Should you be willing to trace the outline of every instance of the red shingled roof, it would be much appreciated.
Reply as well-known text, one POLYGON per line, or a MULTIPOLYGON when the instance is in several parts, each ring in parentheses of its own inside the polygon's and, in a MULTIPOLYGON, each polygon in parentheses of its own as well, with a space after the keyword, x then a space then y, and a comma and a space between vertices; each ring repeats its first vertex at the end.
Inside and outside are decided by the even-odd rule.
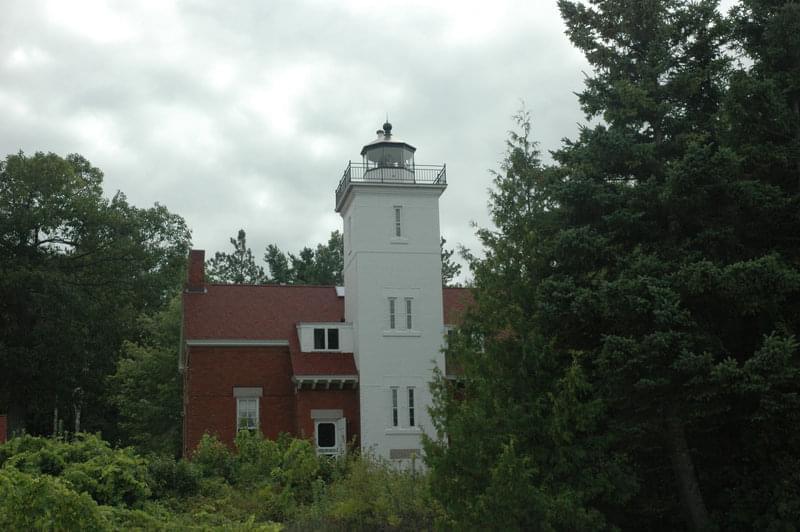
MULTIPOLYGON (((206 292, 185 292, 183 297, 184 309, 184 340, 288 340, 294 375, 356 375, 357 371, 352 353, 304 353, 300 351, 296 325, 301 322, 339 322, 344 320, 344 298, 338 297, 334 286, 234 285, 206 284, 206 292)), ((471 293, 467 289, 445 288, 443 292, 444 302, 444 323, 449 324, 458 323, 460 315, 472 301, 471 293)))
POLYGON ((467 288, 443 288, 443 304, 444 312, 443 321, 445 325, 456 325, 461 322, 462 316, 466 309, 474 304, 474 299, 471 290, 467 288))

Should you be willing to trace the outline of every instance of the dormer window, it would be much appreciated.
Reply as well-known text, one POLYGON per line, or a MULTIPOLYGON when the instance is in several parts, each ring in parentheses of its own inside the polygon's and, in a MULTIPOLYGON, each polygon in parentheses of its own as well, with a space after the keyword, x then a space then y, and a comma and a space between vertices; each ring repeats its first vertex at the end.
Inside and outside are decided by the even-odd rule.
POLYGON ((339 350, 339 332, 338 328, 314 328, 314 350, 339 350))

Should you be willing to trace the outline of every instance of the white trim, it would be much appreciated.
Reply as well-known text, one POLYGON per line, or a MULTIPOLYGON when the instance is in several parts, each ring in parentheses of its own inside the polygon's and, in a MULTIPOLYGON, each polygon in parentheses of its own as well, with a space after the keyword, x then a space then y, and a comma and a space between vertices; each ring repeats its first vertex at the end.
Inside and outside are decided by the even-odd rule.
POLYGON ((237 398, 255 398, 263 396, 263 387, 233 387, 233 396, 237 398))
POLYGON ((190 347, 249 347, 253 346, 258 347, 289 347, 289 340, 260 340, 238 339, 196 339, 194 340, 186 340, 186 345, 190 347))
POLYGON ((236 431, 243 430, 258 430, 260 427, 260 398, 251 396, 249 397, 236 397, 236 431), (242 415, 242 411, 241 407, 243 402, 250 402, 254 402, 255 408, 255 417, 254 421, 255 425, 254 427, 241 427, 242 415))
POLYGON ((358 375, 295 375, 292 377, 295 382, 302 381, 310 381, 337 380, 335 381, 344 380, 349 381, 358 382, 358 375))

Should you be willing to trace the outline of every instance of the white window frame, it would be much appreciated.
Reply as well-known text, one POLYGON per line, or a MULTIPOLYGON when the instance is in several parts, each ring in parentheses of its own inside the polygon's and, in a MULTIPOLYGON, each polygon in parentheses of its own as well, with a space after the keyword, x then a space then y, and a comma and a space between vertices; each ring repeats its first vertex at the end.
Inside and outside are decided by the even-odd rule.
POLYGON ((408 330, 413 330, 413 298, 409 297, 404 298, 405 304, 405 328, 408 330))
POLYGON ((396 428, 400 426, 399 421, 399 388, 395 386, 390 388, 391 406, 391 427, 396 428))
POLYGON ((341 347, 342 337, 341 330, 337 327, 312 327, 312 348, 314 352, 341 352, 341 347), (329 331, 336 330, 338 338, 338 346, 335 348, 330 348, 330 340, 329 331), (316 343, 316 330, 323 330, 323 344, 324 344, 323 348, 317 348, 316 343))
POLYGON ((339 424, 337 420, 327 419, 317 419, 315 422, 315 426, 314 441, 317 452, 317 454, 338 454, 341 449, 338 432, 339 432, 339 424), (334 433, 334 445, 329 447, 322 447, 319 443, 319 426, 322 424, 329 424, 333 425, 334 433))
POLYGON ((392 234, 394 239, 400 239, 405 238, 405 233, 403 225, 403 207, 400 205, 393 205, 393 229, 392 234))
POLYGON ((259 404, 260 402, 259 397, 247 396, 245 397, 237 397, 236 428, 237 431, 242 430, 259 430, 259 404), (250 421, 251 417, 243 417, 243 403, 254 404, 254 411, 253 426, 248 425, 244 427, 242 422, 246 420, 250 421))
POLYGON ((407 387, 408 411, 409 427, 416 427, 416 415, 415 387, 407 387))
POLYGON ((397 320, 396 306, 397 299, 396 297, 388 297, 389 315, 389 330, 396 330, 397 320))

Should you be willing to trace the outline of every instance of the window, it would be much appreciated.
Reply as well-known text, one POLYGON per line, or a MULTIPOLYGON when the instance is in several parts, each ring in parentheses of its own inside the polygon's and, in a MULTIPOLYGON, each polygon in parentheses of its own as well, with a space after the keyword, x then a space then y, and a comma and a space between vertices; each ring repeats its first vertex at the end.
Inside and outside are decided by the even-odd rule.
POLYGON ((398 388, 392 386, 391 390, 392 412, 392 426, 396 428, 399 424, 398 413, 398 388))
POLYGON ((415 426, 415 417, 414 394, 414 388, 409 386, 408 391, 408 402, 409 424, 410 428, 415 426))
POLYGON ((244 429, 253 430, 257 429, 258 425, 258 397, 248 397, 246 398, 237 398, 237 429, 242 430, 244 429))
POLYGON ((327 339, 328 343, 327 345, 327 349, 332 350, 339 350, 339 330, 334 328, 327 330, 327 339))
POLYGON ((316 432, 317 446, 321 451, 333 449, 337 449, 336 440, 336 423, 327 421, 323 422, 318 422, 316 426, 316 432))
POLYGON ((396 298, 391 297, 388 299, 389 303, 389 329, 396 329, 396 298))
POLYGON ((321 328, 314 328, 314 350, 321 350, 326 349, 325 342, 325 329, 321 328))
POLYGON ((406 329, 413 329, 412 306, 412 298, 405 298, 406 323, 406 329))
POLYGON ((402 237, 402 206, 394 206, 394 237, 398 238, 402 237))
POLYGON ((313 332, 314 334, 314 350, 339 350, 339 332, 338 328, 315 328, 313 332))

